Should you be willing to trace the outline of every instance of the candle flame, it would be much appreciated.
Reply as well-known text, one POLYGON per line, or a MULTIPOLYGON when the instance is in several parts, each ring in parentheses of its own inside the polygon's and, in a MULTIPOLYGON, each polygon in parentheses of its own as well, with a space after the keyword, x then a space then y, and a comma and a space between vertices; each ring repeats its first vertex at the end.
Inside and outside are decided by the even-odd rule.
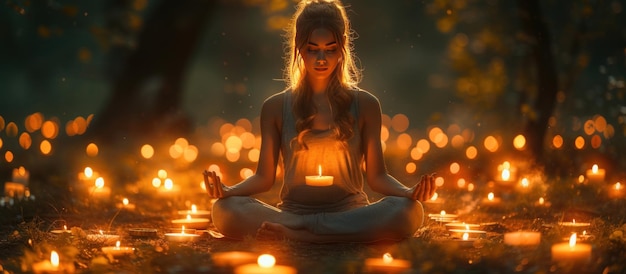
POLYGON ((466 241, 469 239, 469 233, 465 232, 465 234, 464 232, 462 238, 465 242, 466 241))
POLYGON ((383 254, 382 258, 383 262, 387 264, 391 263, 394 259, 392 255, 390 253, 386 253, 384 254, 383 254))
POLYGON ((545 203, 545 199, 542 197, 540 197, 539 200, 539 204, 543 205, 545 203))
POLYGON ((466 224, 465 227, 467 232, 468 230, 469 232, 469 225, 466 224))
POLYGON ((87 166, 84 170, 84 173, 85 177, 89 179, 90 178, 93 176, 93 172, 92 168, 88 167, 87 166))
POLYGON ((593 174, 597 174, 599 169, 598 165, 596 164, 595 163, 592 167, 592 172, 593 174))
POLYGON ((99 230, 99 233, 102 235, 104 235, 103 230, 99 230))
POLYGON ((59 265, 59 256, 57 252, 56 251, 52 251, 51 253, 50 260, 52 265, 56 267, 60 266, 59 265))
POLYGON ((194 213, 196 213, 197 212, 197 208, 195 204, 192 204, 191 208, 191 212, 194 213))
POLYGON ((502 170, 501 175, 502 180, 507 181, 509 180, 511 176, 510 171, 508 168, 506 168, 502 170))
POLYGON ((619 182, 618 181, 615 185, 615 189, 618 190, 622 189, 621 188, 621 183, 619 182))
POLYGON ((129 200, 126 198, 124 198, 123 201, 123 205, 127 206, 129 204, 129 200))
POLYGON ((577 235, 576 233, 572 233, 572 235, 570 237, 569 241, 569 245, 570 247, 574 247, 576 245, 576 241, 577 235))
POLYGON ((529 186, 529 180, 527 178, 523 178, 521 182, 522 187, 524 188, 528 188, 529 186))
POLYGON ((321 177, 322 175, 322 169, 321 165, 318 165, 318 176, 321 177))
POLYGON ((102 177, 98 177, 95 182, 95 186, 98 188, 103 188, 105 183, 103 178, 102 177))
POLYGON ((585 229, 583 232, 583 235, 584 237, 587 233, 585 229))
POLYGON ((63 228, 65 230, 67 230, 67 225, 64 225, 63 228))
POLYGON ((120 241, 116 241, 116 248, 119 249, 120 247, 120 241))
POLYGON ((187 220, 191 220, 191 215, 188 214, 186 218, 187 220))
POLYGON ((173 189, 173 182, 170 178, 166 178, 168 179, 165 179, 164 184, 164 188, 168 190, 169 190, 173 189))
POLYGON ((185 234, 185 226, 183 225, 181 229, 181 234, 185 234))
POLYGON ((263 254, 259 256, 257 260, 258 265, 263 268, 270 268, 274 266, 276 261, 274 256, 273 256, 269 254, 263 254))
POLYGON ((436 201, 438 198, 438 194, 436 191, 430 199, 432 201, 436 201))
POLYGON ((572 222, 574 225, 576 223, 575 219, 573 219, 572 222))
POLYGON ((446 215, 446 211, 444 210, 443 209, 440 213, 440 214, 442 217, 446 215))
POLYGON ((489 201, 493 201, 495 197, 494 193, 492 192, 491 191, 488 195, 488 199, 489 201))

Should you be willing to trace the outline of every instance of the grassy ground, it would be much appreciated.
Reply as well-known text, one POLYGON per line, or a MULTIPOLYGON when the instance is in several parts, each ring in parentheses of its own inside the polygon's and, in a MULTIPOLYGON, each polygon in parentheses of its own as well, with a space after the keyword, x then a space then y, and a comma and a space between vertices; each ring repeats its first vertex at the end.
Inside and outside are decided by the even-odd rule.
MULTIPOLYGON (((60 199, 52 200, 42 199, 17 201, 12 205, 5 204, 0 210, 2 221, 0 227, 0 265, 9 273, 29 272, 32 264, 47 258, 53 249, 59 252, 62 261, 70 264, 80 273, 232 273, 233 269, 217 267, 211 258, 214 253, 225 251, 245 251, 274 254, 278 263, 295 267, 299 273, 366 273, 364 262, 367 258, 378 258, 387 252, 396 258, 411 261, 411 273, 626 273, 626 226, 624 226, 626 199, 606 199, 597 187, 586 185, 564 185, 560 188, 553 188, 550 207, 540 207, 516 194, 506 198, 502 206, 485 206, 481 200, 466 193, 457 193, 446 201, 445 208, 458 208, 459 220, 482 224, 487 236, 468 245, 463 245, 451 237, 442 224, 429 219, 413 238, 394 243, 356 244, 312 244, 287 241, 258 241, 254 239, 235 241, 216 237, 204 231, 195 243, 175 244, 167 241, 163 236, 172 226, 170 221, 178 217, 176 211, 186 206, 184 200, 164 200, 149 196, 135 196, 132 200, 137 201, 137 209, 133 211, 117 208, 114 202, 96 203, 91 199, 69 201, 60 199), (577 261, 564 263, 552 262, 550 248, 555 243, 562 242, 570 235, 556 223, 569 218, 591 222, 588 233, 592 235, 587 243, 593 246, 592 256, 588 262, 577 261), (109 258, 99 250, 103 244, 87 241, 85 234, 94 229, 114 230, 121 236, 122 243, 136 247, 134 255, 120 258, 109 258), (518 248, 503 244, 503 233, 522 229, 542 232, 541 244, 532 248, 518 248), (157 228, 157 236, 140 238, 129 235, 129 228, 157 228), (71 234, 49 234, 50 229, 59 228, 66 223, 72 230, 71 234)), ((211 204, 199 193, 195 199, 201 205, 211 204)), ((438 208, 427 205, 428 212, 437 212, 438 208)))

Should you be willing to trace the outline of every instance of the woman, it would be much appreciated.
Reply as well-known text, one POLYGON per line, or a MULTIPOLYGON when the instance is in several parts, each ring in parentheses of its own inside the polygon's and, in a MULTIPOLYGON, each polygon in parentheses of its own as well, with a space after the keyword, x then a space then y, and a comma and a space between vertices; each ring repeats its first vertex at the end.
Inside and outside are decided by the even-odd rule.
POLYGON ((262 142, 257 170, 254 175, 233 186, 225 186, 215 172, 203 171, 204 179, 209 195, 218 199, 213 208, 212 214, 214 225, 225 236, 239 239, 254 235, 258 238, 282 238, 311 242, 370 242, 382 240, 401 240, 411 236, 422 225, 424 212, 420 202, 431 197, 435 191, 434 174, 422 176, 419 182, 409 189, 387 173, 380 140, 381 120, 381 105, 375 96, 357 87, 360 76, 352 52, 352 40, 350 26, 345 10, 339 0, 307 0, 300 2, 287 36, 289 48, 285 73, 288 85, 287 89, 268 98, 263 104, 260 121, 262 142), (275 207, 248 196, 269 190, 274 183, 280 153, 283 159, 284 171, 283 185, 280 194, 281 202, 275 207), (321 168, 323 174, 333 176, 332 186, 308 186, 304 177, 317 174, 321 168), (373 191, 387 195, 376 203, 370 203, 362 188, 365 180, 373 191))

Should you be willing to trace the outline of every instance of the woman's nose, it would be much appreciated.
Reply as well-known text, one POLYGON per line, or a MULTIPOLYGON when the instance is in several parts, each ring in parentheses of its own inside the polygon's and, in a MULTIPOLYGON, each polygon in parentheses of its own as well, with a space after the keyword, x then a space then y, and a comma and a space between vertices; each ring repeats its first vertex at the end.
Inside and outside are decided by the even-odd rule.
POLYGON ((320 51, 317 56, 316 63, 319 65, 325 65, 327 63, 324 52, 322 51, 320 51))

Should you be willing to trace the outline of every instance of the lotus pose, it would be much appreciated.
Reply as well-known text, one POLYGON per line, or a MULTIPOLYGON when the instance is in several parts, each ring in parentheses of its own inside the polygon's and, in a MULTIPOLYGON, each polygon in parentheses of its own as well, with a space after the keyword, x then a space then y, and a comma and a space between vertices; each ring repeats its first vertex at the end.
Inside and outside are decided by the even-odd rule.
POLYGON ((423 223, 424 213, 421 201, 428 199, 434 194, 436 188, 434 174, 423 175, 409 188, 388 174, 384 161, 381 140, 381 105, 375 96, 357 86, 361 76, 352 53, 352 39, 349 21, 344 7, 339 0, 307 0, 300 2, 287 35, 289 48, 285 70, 286 89, 267 98, 263 103, 260 120, 262 142, 258 164, 255 174, 232 186, 224 185, 215 172, 203 171, 204 179, 209 196, 218 198, 211 211, 214 226, 227 237, 238 239, 253 235, 260 239, 287 239, 317 243, 336 242, 373 242, 383 240, 401 240, 412 236, 423 223), (275 182, 277 167, 281 154, 284 171, 279 204, 272 206, 249 196, 270 190, 275 182), (363 189, 365 181, 372 190, 386 196, 372 204, 363 189), (321 171, 326 179, 318 178, 321 171))

